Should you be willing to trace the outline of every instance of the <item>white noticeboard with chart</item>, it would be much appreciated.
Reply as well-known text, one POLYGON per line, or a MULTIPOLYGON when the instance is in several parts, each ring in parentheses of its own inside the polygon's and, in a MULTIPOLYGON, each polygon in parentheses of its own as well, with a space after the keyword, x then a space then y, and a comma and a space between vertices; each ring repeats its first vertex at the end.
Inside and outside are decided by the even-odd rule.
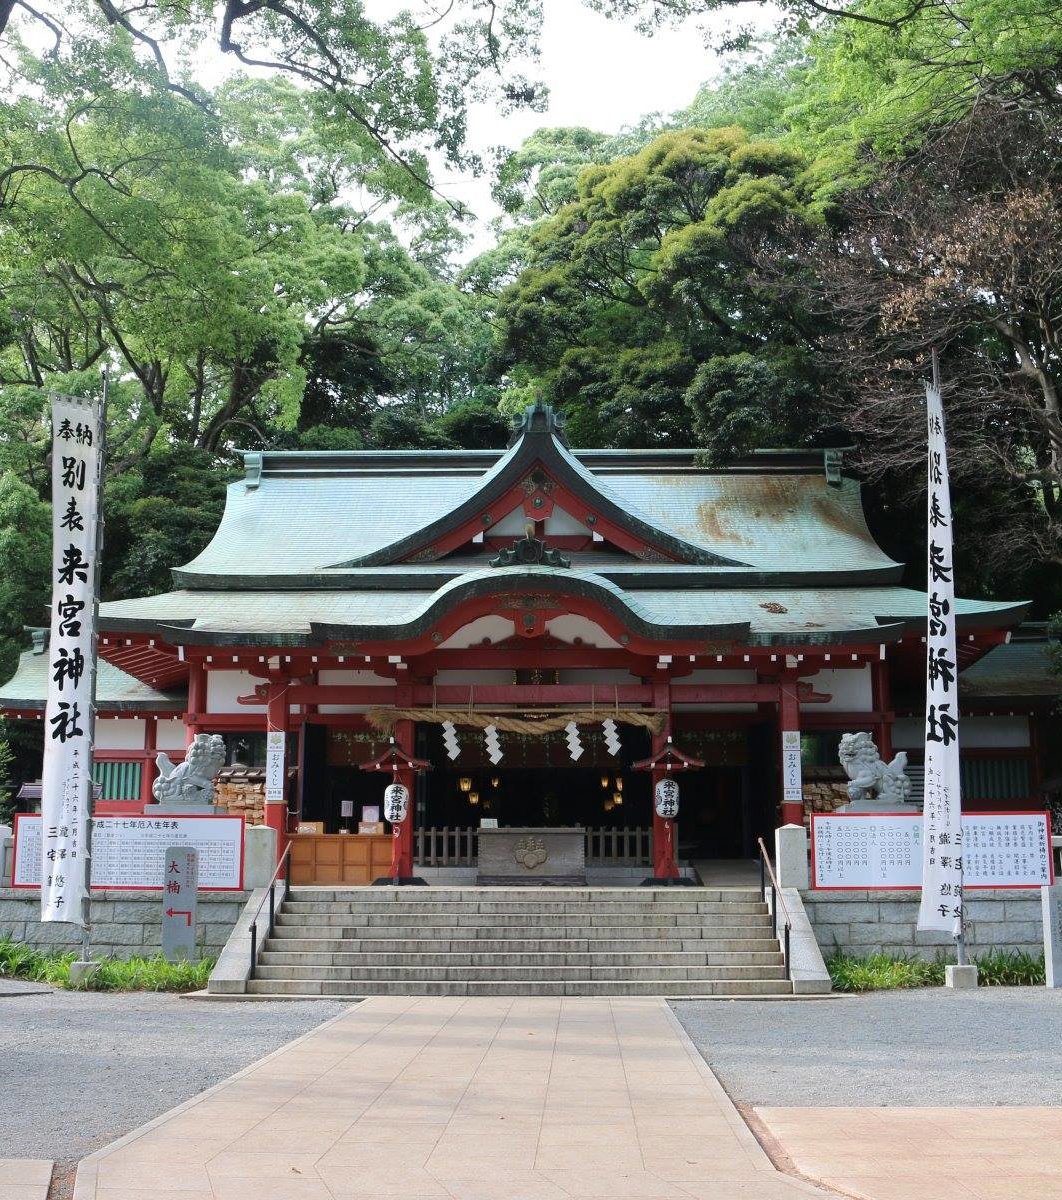
MULTIPOLYGON (((93 822, 91 887, 95 889, 162 890, 164 883, 166 850, 185 845, 198 851, 199 891, 242 891, 244 858, 244 818, 236 816, 170 817, 129 817, 96 818, 93 822)), ((15 814, 15 852, 12 887, 33 889, 41 885, 41 819, 40 815, 15 814)))
MULTIPOLYGON (((837 813, 811 816, 812 887, 817 890, 900 890, 921 888, 923 821, 917 814, 837 813)), ((966 813, 962 818, 960 845, 954 847, 962 859, 962 875, 965 888, 1005 888, 1046 886, 1054 882, 1049 813, 1043 811, 1012 813, 966 813)))

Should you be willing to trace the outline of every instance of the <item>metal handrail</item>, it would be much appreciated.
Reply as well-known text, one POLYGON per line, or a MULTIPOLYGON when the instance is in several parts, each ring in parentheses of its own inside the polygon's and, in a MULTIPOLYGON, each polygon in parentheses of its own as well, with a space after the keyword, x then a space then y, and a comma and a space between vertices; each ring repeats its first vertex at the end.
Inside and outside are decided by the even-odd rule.
POLYGON ((762 900, 767 901, 768 879, 770 888, 771 898, 770 908, 772 917, 773 938, 778 939, 778 910, 780 905, 785 917, 783 933, 783 949, 785 976, 787 980, 791 979, 790 954, 790 945, 792 921, 784 900, 781 887, 778 881, 762 838, 758 838, 757 843, 760 855, 761 885, 762 900))
MULTIPOLYGON (((258 920, 267 899, 269 903, 269 922, 265 937, 267 940, 271 936, 274 928, 276 911, 275 896, 275 885, 278 877, 290 857, 292 847, 290 842, 280 859, 267 888, 267 895, 263 897, 255 913, 250 926, 250 965, 249 978, 254 978, 257 960, 258 944, 257 928, 258 920)), ((290 889, 290 869, 284 873, 281 904, 287 899, 290 889)))

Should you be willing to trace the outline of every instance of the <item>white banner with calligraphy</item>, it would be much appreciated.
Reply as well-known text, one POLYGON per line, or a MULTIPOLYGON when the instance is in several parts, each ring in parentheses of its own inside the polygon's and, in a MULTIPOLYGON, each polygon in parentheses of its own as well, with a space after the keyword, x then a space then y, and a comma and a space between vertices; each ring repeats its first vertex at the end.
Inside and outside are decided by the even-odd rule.
POLYGON ((944 420, 939 385, 927 385, 928 462, 927 538, 928 542, 928 601, 925 746, 925 773, 922 850, 922 893, 917 929, 946 931, 957 935, 962 932, 963 859, 959 743, 959 711, 956 645, 952 514, 944 420))
POLYGON ((44 728, 44 751, 42 777, 41 920, 84 924, 87 866, 87 836, 91 789, 95 639, 95 584, 97 568, 97 518, 100 481, 101 412, 99 401, 55 396, 52 401, 52 580, 48 688, 44 728))

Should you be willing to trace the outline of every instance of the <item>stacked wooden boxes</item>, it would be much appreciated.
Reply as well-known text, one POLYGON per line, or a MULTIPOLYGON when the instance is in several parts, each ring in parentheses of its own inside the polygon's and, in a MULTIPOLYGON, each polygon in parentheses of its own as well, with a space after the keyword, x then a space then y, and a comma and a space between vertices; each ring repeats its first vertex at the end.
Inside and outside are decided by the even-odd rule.
POLYGON ((810 825, 810 814, 815 813, 830 813, 849 802, 847 779, 843 781, 824 780, 805 782, 802 789, 806 825, 810 825))
POLYGON ((243 816, 248 825, 260 825, 265 823, 265 772, 263 768, 254 768, 236 765, 221 769, 216 780, 215 803, 225 808, 230 815, 243 816))

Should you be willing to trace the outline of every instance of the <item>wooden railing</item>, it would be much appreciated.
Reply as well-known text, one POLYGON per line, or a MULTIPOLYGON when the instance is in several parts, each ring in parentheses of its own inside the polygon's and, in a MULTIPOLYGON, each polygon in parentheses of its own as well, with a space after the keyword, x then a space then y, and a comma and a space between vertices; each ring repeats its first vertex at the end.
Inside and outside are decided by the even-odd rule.
MULTIPOLYGON (((475 866, 478 860, 478 827, 429 827, 414 830, 414 862, 419 866, 442 867, 475 866)), ((638 827, 607 828, 603 827, 586 829, 586 862, 596 864, 611 864, 627 866, 646 866, 652 862, 651 829, 638 827)))

